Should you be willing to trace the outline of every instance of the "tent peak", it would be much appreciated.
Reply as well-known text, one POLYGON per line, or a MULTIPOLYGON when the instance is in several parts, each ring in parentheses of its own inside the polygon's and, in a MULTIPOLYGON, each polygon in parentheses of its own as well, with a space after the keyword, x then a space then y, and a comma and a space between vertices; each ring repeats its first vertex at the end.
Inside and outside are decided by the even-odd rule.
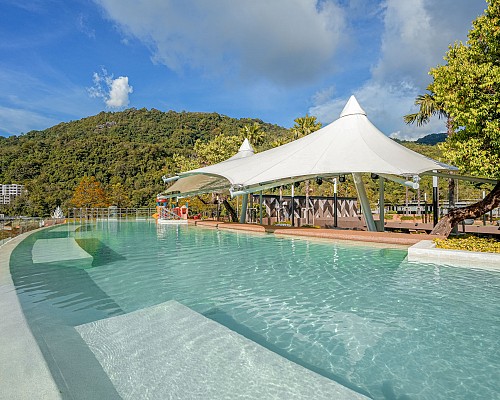
POLYGON ((357 115, 355 114, 365 115, 366 117, 366 112, 362 109, 355 97, 356 96, 352 95, 344 107, 340 115, 340 118, 351 115, 357 115))
POLYGON ((248 139, 246 137, 243 142, 238 151, 239 152, 251 152, 252 154, 255 152, 248 139))
POLYGON ((245 138, 237 153, 225 161, 233 160, 237 159, 244 158, 254 155, 255 152, 248 139, 246 138, 245 138))

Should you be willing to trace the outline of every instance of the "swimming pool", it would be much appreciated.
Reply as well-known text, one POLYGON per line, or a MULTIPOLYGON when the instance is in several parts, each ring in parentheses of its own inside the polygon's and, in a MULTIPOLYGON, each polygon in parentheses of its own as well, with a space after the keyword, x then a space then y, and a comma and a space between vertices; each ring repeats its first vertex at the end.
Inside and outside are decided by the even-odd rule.
POLYGON ((184 226, 159 226, 149 223, 103 222, 73 230, 71 226, 35 233, 16 247, 11 257, 11 273, 26 317, 59 387, 69 388, 72 396, 78 398, 99 398, 117 396, 109 379, 75 327, 113 316, 122 315, 174 300, 283 356, 328 378, 378 399, 495 399, 500 394, 500 355, 497 343, 500 336, 500 274, 488 271, 406 262, 406 249, 302 239, 280 238, 273 235, 238 233, 184 226), (65 238, 74 238, 79 246, 94 258, 77 263, 58 259, 42 249, 65 238))

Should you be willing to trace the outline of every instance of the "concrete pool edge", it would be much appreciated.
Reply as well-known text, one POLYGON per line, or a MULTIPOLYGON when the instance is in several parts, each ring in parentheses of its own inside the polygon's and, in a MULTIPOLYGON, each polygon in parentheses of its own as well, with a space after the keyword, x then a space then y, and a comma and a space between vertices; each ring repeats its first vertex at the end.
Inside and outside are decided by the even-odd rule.
POLYGON ((408 248, 408 261, 413 262, 430 262, 451 265, 460 264, 462 267, 464 263, 468 267, 500 272, 500 254, 495 253, 477 252, 462 250, 441 249, 436 247, 435 243, 431 240, 423 240, 408 248))
POLYGON ((41 230, 37 229, 18 236, 3 244, 0 248, 0 306, 3 311, 0 326, 0 340, 2 344, 0 348, 0 359, 8 361, 0 364, 0 374, 2 378, 0 382, 0 393, 8 398, 26 399, 30 398, 45 399, 62 399, 61 394, 51 374, 48 366, 25 318, 10 273, 10 257, 13 250, 25 239, 32 234, 41 230))

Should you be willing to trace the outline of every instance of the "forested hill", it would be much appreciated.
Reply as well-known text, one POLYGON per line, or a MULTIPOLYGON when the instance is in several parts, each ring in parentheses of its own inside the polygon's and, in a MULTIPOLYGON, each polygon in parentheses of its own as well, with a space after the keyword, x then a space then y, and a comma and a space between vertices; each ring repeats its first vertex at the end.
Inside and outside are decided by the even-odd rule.
POLYGON ((269 142, 286 134, 287 129, 255 119, 236 119, 214 113, 164 112, 154 109, 129 109, 121 112, 102 112, 98 115, 67 123, 62 123, 42 131, 33 131, 20 136, 0 137, 0 183, 18 183, 26 185, 29 192, 30 213, 40 215, 49 213, 58 204, 66 205, 76 186, 85 175, 93 176, 105 186, 122 183, 130 198, 130 206, 142 206, 154 203, 154 196, 163 189, 161 176, 169 170, 172 154, 177 153, 186 155, 190 153, 196 140, 208 141, 219 134, 236 135, 243 126, 258 122, 265 135, 264 141, 269 142))

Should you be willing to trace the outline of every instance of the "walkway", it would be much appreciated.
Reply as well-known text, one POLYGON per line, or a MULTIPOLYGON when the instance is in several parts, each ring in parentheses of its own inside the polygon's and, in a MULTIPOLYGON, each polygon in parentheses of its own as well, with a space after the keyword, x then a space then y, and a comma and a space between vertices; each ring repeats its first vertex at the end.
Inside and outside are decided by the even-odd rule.
POLYGON ((307 228, 297 228, 277 226, 220 222, 216 221, 197 221, 189 220, 190 224, 221 229, 249 231, 251 232, 272 233, 278 235, 296 236, 318 238, 336 240, 344 240, 379 243, 396 245, 411 246, 423 240, 432 240, 437 236, 421 233, 412 234, 389 232, 375 232, 348 230, 327 229, 307 228))

